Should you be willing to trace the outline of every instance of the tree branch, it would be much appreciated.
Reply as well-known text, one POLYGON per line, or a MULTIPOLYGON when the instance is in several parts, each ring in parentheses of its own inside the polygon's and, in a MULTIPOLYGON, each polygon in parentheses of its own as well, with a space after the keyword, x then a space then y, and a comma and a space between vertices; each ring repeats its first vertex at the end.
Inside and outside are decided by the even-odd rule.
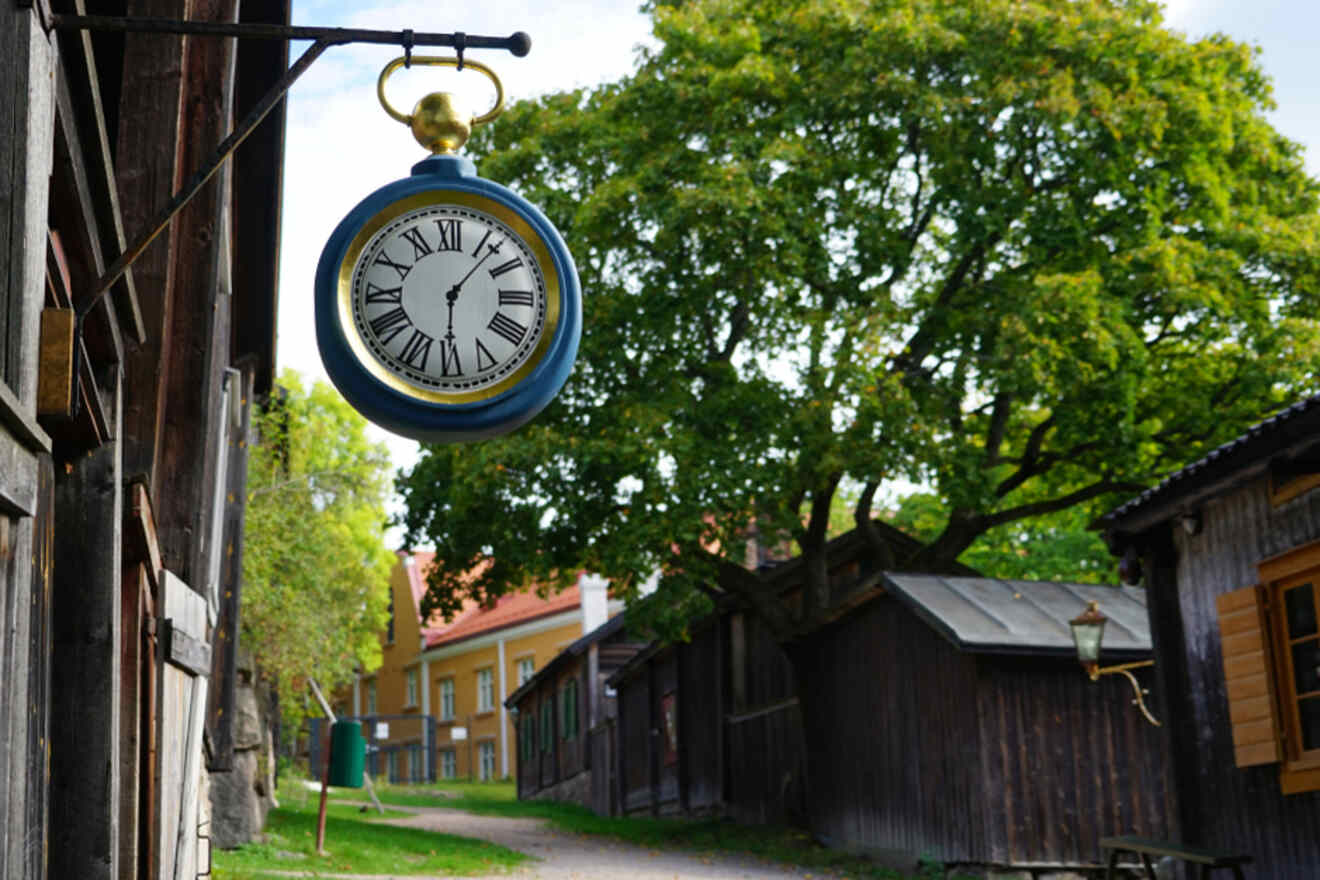
POLYGON ((1042 472, 1040 468, 1041 448, 1047 435, 1056 423, 1056 416, 1052 414, 1033 428, 1028 438, 1021 460, 1021 467, 996 487, 996 496, 1001 498, 1022 485, 1030 478, 1042 472))
POLYGON ((868 545, 876 555, 877 563, 882 570, 893 568, 895 561, 893 550, 889 543, 883 539, 872 518, 872 509, 874 496, 880 485, 879 481, 869 481, 864 486, 854 511, 854 523, 866 540, 868 545))
POLYGON ((1111 492, 1120 492, 1135 493, 1143 491, 1148 487, 1140 483, 1120 482, 1105 479, 1060 497, 1025 504, 979 517, 979 524, 985 526, 980 530, 983 532, 996 526, 1022 519, 1060 511, 1111 492))
POLYGON ((993 400, 989 426, 984 446, 986 468, 994 465, 1000 462, 999 453, 1004 439, 1011 410, 1012 396, 1006 392, 998 392, 993 400))

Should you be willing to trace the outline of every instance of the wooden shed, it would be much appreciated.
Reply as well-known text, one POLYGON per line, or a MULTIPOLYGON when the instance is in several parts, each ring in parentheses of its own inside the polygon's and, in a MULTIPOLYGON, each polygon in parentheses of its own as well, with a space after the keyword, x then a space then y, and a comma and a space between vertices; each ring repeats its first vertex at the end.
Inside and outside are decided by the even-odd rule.
POLYGON ((1045 868, 1096 864, 1098 837, 1115 833, 1167 834, 1163 740, 1134 708, 1128 682, 1105 678, 1092 685, 1078 664, 1067 621, 1097 598, 1111 617, 1106 663, 1150 656, 1142 591, 1126 588, 884 573, 849 597, 834 620, 791 646, 794 663, 751 617, 731 608, 709 619, 686 644, 651 647, 611 678, 618 691, 622 811, 691 814, 717 812, 748 820, 799 821, 832 847, 934 857, 949 864, 1045 868), (828 748, 805 749, 803 742, 828 743, 828 748))
POLYGON ((1078 664, 1068 622, 1096 599, 1109 617, 1104 663, 1148 659, 1151 650, 1142 591, 1133 588, 887 573, 847 614, 804 640, 802 710, 810 741, 822 741, 833 731, 832 748, 807 755, 811 828, 829 844, 849 849, 879 848, 931 855, 947 863, 1012 867, 1081 866, 1098 861, 1098 838, 1109 834, 1165 835, 1168 831, 1163 741, 1133 705, 1130 684, 1114 675, 1092 684, 1078 664))
POLYGON ((760 620, 731 604, 694 626, 691 639, 684 644, 653 643, 608 679, 618 697, 618 813, 625 815, 726 815, 743 822, 802 823, 806 814, 806 759, 798 697, 791 662, 760 620))
POLYGON ((1249 853, 1255 862, 1246 868, 1247 877, 1312 880, 1320 874, 1320 614, 1320 395, 1303 400, 1166 479, 1102 519, 1112 551, 1140 565, 1148 594, 1161 715, 1171 757, 1174 831, 1185 842, 1249 853))
POLYGON ((643 646, 629 635, 624 614, 618 614, 565 648, 508 697, 504 704, 515 716, 517 751, 517 791, 519 799, 544 799, 582 803, 603 816, 615 812, 616 747, 615 742, 616 700, 604 681, 643 646))

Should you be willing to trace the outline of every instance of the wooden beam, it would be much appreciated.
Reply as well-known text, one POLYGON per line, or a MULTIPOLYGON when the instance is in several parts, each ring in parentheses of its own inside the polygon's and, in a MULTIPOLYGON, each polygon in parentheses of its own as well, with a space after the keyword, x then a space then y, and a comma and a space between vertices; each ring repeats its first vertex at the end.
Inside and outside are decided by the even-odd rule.
POLYGON ((125 534, 125 563, 142 563, 146 566, 149 588, 154 592, 158 590, 158 580, 163 566, 158 542, 156 525, 149 494, 143 481, 135 481, 127 489, 128 505, 125 534))
MULTIPOLYGON (((217 454, 214 423, 221 388, 219 370, 228 360, 230 332, 228 317, 229 296, 221 278, 229 230, 226 218, 230 173, 226 167, 183 209, 174 221, 178 242, 172 253, 172 306, 169 324, 165 327, 166 369, 163 375, 164 431, 171 441, 162 448, 153 478, 162 556, 165 566, 199 588, 205 581, 208 528, 217 454)), ((178 133, 182 149, 179 163, 184 169, 198 168, 230 128, 235 48, 232 40, 197 39, 186 42, 183 83, 187 112, 178 133)), ((238 0, 194 0, 189 17, 209 21, 234 21, 238 0)))
MULTIPOLYGON (((122 252, 126 246, 123 219, 120 211, 112 157, 90 31, 60 32, 61 71, 70 77, 69 89, 88 170, 87 180, 98 217, 99 248, 113 256, 122 252)), ((136 345, 145 341, 145 330, 133 276, 126 274, 112 293, 114 311, 119 323, 136 345)), ((78 14, 86 14, 85 0, 74 0, 73 6, 78 14)))
POLYGON ((120 679, 114 672, 119 661, 122 496, 119 444, 112 441, 71 463, 56 483, 56 533, 78 536, 79 552, 62 554, 54 563, 52 694, 50 724, 51 782, 49 872, 51 877, 76 877, 82 880, 118 880, 119 802, 120 770, 119 743, 120 679))
MULTIPOLYGON (((165 34, 125 34, 124 61, 117 139, 118 190, 125 225, 132 230, 144 229, 184 180, 179 157, 184 148, 178 137, 181 115, 184 37, 165 34)), ((142 345, 126 356, 125 469, 129 475, 145 477, 151 497, 158 497, 160 484, 155 475, 163 440, 166 382, 171 363, 167 332, 172 323, 173 281, 171 254, 177 250, 178 228, 175 223, 140 255, 133 268, 142 310, 146 337, 142 345)), ((187 0, 129 0, 128 15, 180 19, 187 17, 187 0)))
POLYGON ((236 430, 229 432, 224 505, 220 591, 213 649, 212 683, 207 727, 212 743, 210 770, 228 770, 232 767, 237 668, 239 645, 242 573, 243 532, 245 515, 247 462, 253 401, 253 363, 248 362, 242 371, 240 380, 230 393, 236 397, 241 420, 236 430))

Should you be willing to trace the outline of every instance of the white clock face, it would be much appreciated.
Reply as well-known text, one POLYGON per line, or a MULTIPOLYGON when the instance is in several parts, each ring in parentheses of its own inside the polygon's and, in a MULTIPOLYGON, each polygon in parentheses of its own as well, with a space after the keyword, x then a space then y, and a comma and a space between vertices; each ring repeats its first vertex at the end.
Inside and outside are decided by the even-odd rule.
POLYGON ((400 214, 377 231, 363 247, 351 273, 351 313, 356 332, 374 358, 391 374, 418 389, 443 394, 468 394, 493 388, 516 374, 532 358, 547 330, 547 284, 532 248, 519 234, 491 214, 458 204, 426 206, 400 214))

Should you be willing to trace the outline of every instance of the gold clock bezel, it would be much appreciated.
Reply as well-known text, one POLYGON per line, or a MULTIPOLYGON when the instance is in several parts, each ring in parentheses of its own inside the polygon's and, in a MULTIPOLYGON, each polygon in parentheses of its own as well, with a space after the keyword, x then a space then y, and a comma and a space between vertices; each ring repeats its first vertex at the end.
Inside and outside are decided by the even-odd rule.
POLYGON ((451 190, 433 191, 410 195, 388 205, 370 218, 352 239, 339 265, 337 284, 340 326, 351 351, 370 374, 389 388, 414 399, 435 403, 452 404, 486 401, 502 394, 519 384, 538 366, 551 346, 559 320, 561 305, 559 277, 549 250, 540 234, 521 216, 501 203, 480 194, 451 190), (544 329, 538 342, 522 365, 501 380, 487 387, 470 391, 453 392, 421 388, 398 375, 374 356, 360 336, 352 316, 353 276, 359 259, 366 246, 381 229, 402 215, 418 209, 445 205, 457 205, 488 214, 507 226, 522 239, 536 260, 545 285, 546 309, 544 329))

